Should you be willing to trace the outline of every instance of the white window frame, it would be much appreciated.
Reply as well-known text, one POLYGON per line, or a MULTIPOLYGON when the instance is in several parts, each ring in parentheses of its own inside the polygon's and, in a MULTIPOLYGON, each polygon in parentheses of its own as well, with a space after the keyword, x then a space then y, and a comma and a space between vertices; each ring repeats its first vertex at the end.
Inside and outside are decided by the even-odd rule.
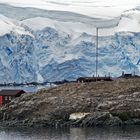
POLYGON ((11 95, 10 97, 9 95, 9 101, 13 100, 12 99, 11 95))
POLYGON ((5 96, 5 101, 8 101, 8 96, 5 96))

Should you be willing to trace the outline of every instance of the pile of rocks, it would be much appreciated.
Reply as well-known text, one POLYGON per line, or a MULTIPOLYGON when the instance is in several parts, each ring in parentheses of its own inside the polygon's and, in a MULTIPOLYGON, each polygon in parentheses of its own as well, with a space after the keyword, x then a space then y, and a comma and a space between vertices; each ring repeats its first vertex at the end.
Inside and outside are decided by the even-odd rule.
POLYGON ((62 126, 74 126, 81 127, 88 126, 90 127, 104 125, 130 125, 134 124, 139 125, 140 123, 140 79, 127 79, 125 80, 120 80, 109 82, 84 83, 76 83, 66 84, 56 87, 49 89, 45 89, 33 94, 23 95, 17 99, 14 100, 10 103, 0 109, 0 120, 2 125, 11 126, 57 126, 55 127, 62 126), (72 114, 76 114, 75 116, 72 114))

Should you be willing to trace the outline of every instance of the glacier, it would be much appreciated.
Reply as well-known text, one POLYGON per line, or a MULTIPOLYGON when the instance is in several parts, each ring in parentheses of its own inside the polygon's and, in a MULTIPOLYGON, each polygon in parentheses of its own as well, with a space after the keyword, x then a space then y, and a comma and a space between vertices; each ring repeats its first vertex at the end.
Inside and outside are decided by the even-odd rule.
POLYGON ((50 82, 62 80, 74 80, 82 76, 91 76, 95 75, 95 52, 96 30, 95 25, 104 25, 107 27, 99 29, 99 76, 110 75, 114 77, 120 76, 122 72, 140 74, 140 11, 139 7, 124 11, 124 12, 116 17, 105 19, 98 16, 93 17, 77 13, 66 11, 53 11, 42 9, 38 9, 34 7, 18 7, 14 5, 0 4, 0 67, 0 83, 5 83, 14 82, 19 83, 36 82, 34 81, 41 82, 48 81, 50 82))
POLYGON ((110 18, 119 16, 123 11, 139 6, 140 2, 140 0, 29 0, 31 1, 27 0, 22 1, 20 0, 0 0, 0 3, 2 3, 15 6, 18 7, 28 7, 32 8, 32 7, 40 9, 55 11, 65 11, 69 12, 76 13, 83 15, 89 16, 95 18, 110 18))

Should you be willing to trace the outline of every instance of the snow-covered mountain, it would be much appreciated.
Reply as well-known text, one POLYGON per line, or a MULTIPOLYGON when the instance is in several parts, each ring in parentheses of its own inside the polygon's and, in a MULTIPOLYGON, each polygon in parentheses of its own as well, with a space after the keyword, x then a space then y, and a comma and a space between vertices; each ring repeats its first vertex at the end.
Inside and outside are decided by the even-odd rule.
POLYGON ((64 11, 76 13, 89 16, 94 18, 96 17, 107 18, 111 18, 115 16, 115 17, 120 15, 123 11, 134 8, 134 7, 139 6, 140 2, 140 0, 0 0, 0 3, 3 3, 12 5, 18 7, 31 7, 48 10, 59 11, 64 11))
POLYGON ((87 3, 83 0, 68 0, 70 1, 62 0, 58 2, 55 0, 32 0, 29 4, 26 0, 18 3, 17 0, 0 0, 0 23, 0 83, 7 82, 19 82, 48 81, 65 80, 63 79, 73 80, 81 76, 91 76, 95 74, 95 54, 96 26, 100 27, 99 32, 99 75, 108 75, 109 72, 113 76, 119 76, 123 71, 133 73, 140 74, 140 10, 138 4, 139 0, 137 0, 133 3, 130 3, 118 12, 111 15, 103 12, 97 15, 89 7, 95 6, 97 11, 102 7, 107 10, 107 6, 113 7, 117 6, 122 7, 116 3, 103 3, 103 1, 87 0, 87 3), (87 7, 88 11, 84 13, 83 7, 87 7), (52 5, 56 5, 55 9, 51 9, 52 5), (80 10, 76 11, 76 6, 80 7, 80 10), (36 9, 40 6, 43 9, 36 9))

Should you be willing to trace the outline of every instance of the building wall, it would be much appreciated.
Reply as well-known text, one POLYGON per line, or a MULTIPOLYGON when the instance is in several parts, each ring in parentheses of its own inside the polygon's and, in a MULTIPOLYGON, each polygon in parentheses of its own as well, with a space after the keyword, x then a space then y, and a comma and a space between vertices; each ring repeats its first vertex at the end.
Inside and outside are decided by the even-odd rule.
POLYGON ((12 96, 3 96, 2 103, 2 104, 6 104, 10 102, 10 101, 16 97, 12 96))
POLYGON ((4 97, 0 96, 0 106, 2 106, 3 102, 3 98, 4 97))

